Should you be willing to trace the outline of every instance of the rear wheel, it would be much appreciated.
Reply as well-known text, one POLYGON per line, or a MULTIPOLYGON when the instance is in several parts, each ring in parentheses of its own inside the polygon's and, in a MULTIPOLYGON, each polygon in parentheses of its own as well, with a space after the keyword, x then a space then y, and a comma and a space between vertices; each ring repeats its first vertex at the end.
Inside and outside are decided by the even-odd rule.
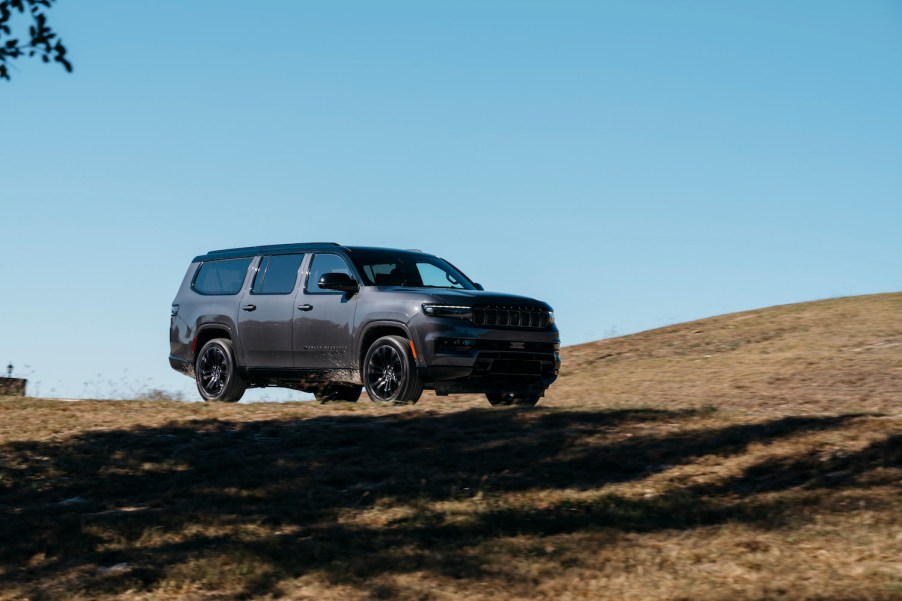
POLYGON ((377 339, 366 353, 363 366, 363 378, 367 392, 371 400, 378 402, 391 402, 399 404, 412 404, 418 401, 423 391, 424 385, 416 369, 408 340, 400 336, 390 335, 377 339))
POLYGON ((334 384, 322 387, 320 390, 314 392, 315 400, 322 402, 332 402, 337 401, 356 402, 362 394, 362 386, 334 384))
POLYGON ((240 400, 247 387, 247 383, 238 372, 230 339, 219 338, 208 341, 202 348, 196 359, 195 368, 195 377, 199 393, 206 401, 221 402, 236 402, 240 400))
POLYGON ((540 393, 486 393, 486 397, 492 406, 509 406, 513 405, 520 406, 535 406, 541 397, 540 393))

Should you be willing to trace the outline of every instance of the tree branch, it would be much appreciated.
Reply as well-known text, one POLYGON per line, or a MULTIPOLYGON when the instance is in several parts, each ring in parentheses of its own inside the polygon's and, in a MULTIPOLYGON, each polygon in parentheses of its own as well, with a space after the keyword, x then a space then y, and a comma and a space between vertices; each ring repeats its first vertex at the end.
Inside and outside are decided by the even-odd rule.
POLYGON ((73 70, 72 64, 66 57, 67 50, 57 35, 48 24, 45 11, 51 8, 55 0, 0 0, 0 79, 10 80, 10 69, 13 61, 25 56, 30 57, 39 56, 44 63, 57 62, 69 73, 73 70), (18 14, 22 19, 30 19, 31 23, 28 28, 28 35, 20 42, 19 36, 13 38, 13 28, 11 24, 18 14))

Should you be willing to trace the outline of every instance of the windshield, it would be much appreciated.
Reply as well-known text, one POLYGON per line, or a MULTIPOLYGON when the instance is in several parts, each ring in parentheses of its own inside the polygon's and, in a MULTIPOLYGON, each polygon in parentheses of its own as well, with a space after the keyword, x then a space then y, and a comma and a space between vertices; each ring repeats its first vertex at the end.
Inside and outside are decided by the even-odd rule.
POLYGON ((424 253, 383 249, 353 249, 350 256, 357 268, 363 276, 365 285, 440 288, 475 290, 475 286, 466 276, 444 260, 424 253))

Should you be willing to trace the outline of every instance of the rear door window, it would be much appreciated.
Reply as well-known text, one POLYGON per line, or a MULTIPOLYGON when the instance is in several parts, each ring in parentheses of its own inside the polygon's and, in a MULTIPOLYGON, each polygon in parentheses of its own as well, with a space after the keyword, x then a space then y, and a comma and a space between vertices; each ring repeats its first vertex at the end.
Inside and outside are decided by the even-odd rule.
POLYGON ((276 255, 263 257, 255 278, 252 290, 253 294, 289 294, 295 289, 299 268, 304 257, 304 254, 290 254, 288 255, 276 255))
POLYGON ((253 258, 239 258, 205 262, 200 267, 194 280, 193 289, 198 293, 210 295, 235 295, 241 290, 248 269, 253 258))

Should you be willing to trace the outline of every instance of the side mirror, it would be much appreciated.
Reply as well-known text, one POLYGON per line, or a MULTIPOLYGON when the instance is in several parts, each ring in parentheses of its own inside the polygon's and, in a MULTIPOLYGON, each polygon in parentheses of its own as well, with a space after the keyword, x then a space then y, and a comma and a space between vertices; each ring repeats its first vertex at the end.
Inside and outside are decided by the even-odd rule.
POLYGON ((475 288, 480 291, 484 291, 484 287, 479 283, 474 283, 475 288))
POLYGON ((358 283, 346 273, 334 272, 322 275, 318 283, 319 288, 329 290, 334 290, 349 293, 356 293, 359 288, 358 283))

